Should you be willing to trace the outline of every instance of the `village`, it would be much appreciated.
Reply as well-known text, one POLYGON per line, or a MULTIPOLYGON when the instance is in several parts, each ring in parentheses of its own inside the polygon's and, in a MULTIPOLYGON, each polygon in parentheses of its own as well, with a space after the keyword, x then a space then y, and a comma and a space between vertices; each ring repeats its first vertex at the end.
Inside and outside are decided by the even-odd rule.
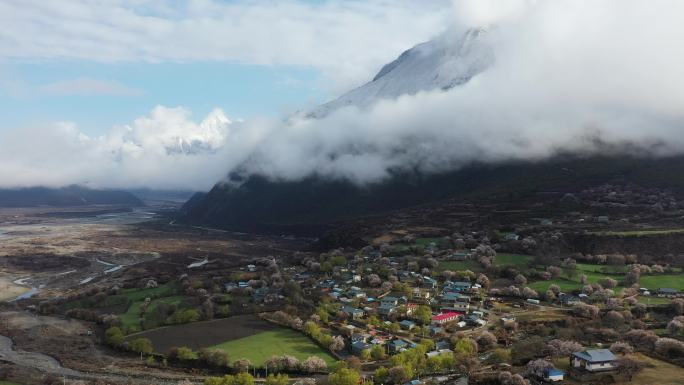
MULTIPOLYGON (((17 305, 43 316, 63 316, 93 324, 87 339, 125 356, 144 358, 142 363, 129 362, 140 370, 186 373, 210 385, 236 382, 240 373, 257 381, 277 376, 295 381, 306 379, 344 385, 337 377, 378 384, 413 385, 440 383, 508 385, 554 383, 580 384, 627 383, 640 384, 664 366, 678 379, 684 359, 684 298, 681 268, 665 264, 640 265, 634 256, 612 255, 553 258, 535 256, 535 235, 500 234, 496 244, 484 231, 438 237, 420 237, 400 230, 356 251, 338 249, 319 254, 301 253, 295 258, 263 257, 227 268, 217 260, 199 258, 185 266, 186 273, 155 275, 150 270, 114 272, 105 282, 90 283, 57 298, 19 301, 17 305), (529 249, 529 254, 505 253, 499 241, 514 250, 529 249)), ((73 364, 91 370, 87 359, 73 364)))

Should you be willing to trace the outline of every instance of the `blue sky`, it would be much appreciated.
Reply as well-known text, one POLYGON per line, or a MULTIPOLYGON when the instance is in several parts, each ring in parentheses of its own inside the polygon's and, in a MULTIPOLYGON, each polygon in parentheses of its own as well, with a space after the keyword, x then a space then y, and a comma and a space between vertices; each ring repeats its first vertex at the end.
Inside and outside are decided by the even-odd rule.
POLYGON ((4 63, 4 68, 14 85, 0 93, 0 116, 4 117, 2 123, 5 127, 18 127, 57 121, 74 121, 85 132, 92 135, 105 133, 111 126, 126 124, 136 117, 144 115, 156 105, 183 106, 192 111, 198 117, 205 115, 214 108, 222 108, 230 118, 248 118, 256 116, 278 117, 325 100, 330 95, 321 88, 320 73, 314 69, 288 66, 249 65, 219 62, 191 63, 147 63, 107 64, 68 60, 52 60, 48 61, 4 63), (94 79, 119 86, 116 90, 88 92, 81 88, 54 89, 55 83, 64 85, 79 79, 94 79))
POLYGON ((180 2, 173 0, 113 0, 101 3, 84 0, 45 1, 41 0, 0 0, 0 93, 0 129, 21 128, 63 121, 74 122, 85 134, 103 133, 114 125, 126 124, 146 114, 157 105, 187 108, 198 120, 213 108, 222 108, 230 118, 284 117, 295 110, 313 106, 365 82, 385 63, 416 43, 428 39, 444 28, 451 0, 436 0, 425 5, 408 0, 191 0, 180 2))
POLYGON ((0 187, 87 184, 97 187, 135 187, 208 189, 249 156, 260 143, 284 131, 294 112, 312 108, 368 81, 384 65, 415 44, 435 37, 451 24, 451 0, 433 0, 424 3, 413 0, 91 0, 0 0, 0 164, 0 187))

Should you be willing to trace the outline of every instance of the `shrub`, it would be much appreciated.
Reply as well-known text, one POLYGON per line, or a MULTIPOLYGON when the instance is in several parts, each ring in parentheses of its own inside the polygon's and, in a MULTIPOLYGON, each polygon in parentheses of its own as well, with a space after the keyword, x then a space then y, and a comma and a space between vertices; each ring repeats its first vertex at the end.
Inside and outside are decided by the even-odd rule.
POLYGON ((124 337, 123 333, 120 328, 116 327, 111 327, 106 330, 105 335, 105 342, 109 345, 115 347, 120 347, 124 341, 124 337))
POLYGON ((129 344, 129 349, 134 352, 138 353, 151 354, 154 350, 151 340, 144 338, 139 338, 132 340, 129 344))
POLYGON ((655 350, 657 353, 669 358, 679 358, 684 357, 684 342, 675 339, 669 338, 659 338, 655 343, 655 350))

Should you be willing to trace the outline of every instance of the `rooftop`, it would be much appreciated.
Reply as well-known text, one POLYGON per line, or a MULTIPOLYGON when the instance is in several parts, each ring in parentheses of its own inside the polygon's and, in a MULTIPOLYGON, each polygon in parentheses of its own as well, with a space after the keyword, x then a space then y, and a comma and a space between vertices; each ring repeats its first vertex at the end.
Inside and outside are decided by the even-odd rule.
POLYGON ((616 356, 608 349, 594 349, 590 350, 586 350, 581 352, 576 352, 571 355, 590 362, 604 362, 613 361, 617 360, 616 356))

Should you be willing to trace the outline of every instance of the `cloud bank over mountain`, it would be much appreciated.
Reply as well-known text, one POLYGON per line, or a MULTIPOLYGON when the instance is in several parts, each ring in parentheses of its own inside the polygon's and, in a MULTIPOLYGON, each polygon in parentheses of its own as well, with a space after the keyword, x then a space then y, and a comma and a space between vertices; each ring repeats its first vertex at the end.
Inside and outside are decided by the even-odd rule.
MULTIPOLYGON (((340 105, 320 118, 309 118, 305 112, 284 121, 262 120, 230 123, 217 111, 197 124, 183 108, 158 107, 148 115, 101 138, 87 138, 69 123, 33 131, 22 130, 0 139, 0 184, 67 184, 85 181, 95 185, 112 187, 131 186, 206 188, 233 170, 246 174, 257 173, 277 179, 295 179, 315 174, 367 183, 383 179, 393 170, 443 171, 474 161, 496 162, 518 159, 539 160, 564 151, 589 153, 611 149, 651 155, 680 154, 684 148, 684 78, 680 74, 684 64, 684 28, 679 17, 684 11, 684 4, 675 0, 638 1, 634 0, 510 0, 500 9, 487 0, 455 1, 452 24, 423 55, 444 55, 473 27, 484 28, 483 43, 491 50, 494 61, 461 84, 448 88, 429 85, 394 99, 380 99, 372 103, 340 105)), ((415 72, 422 75, 452 67, 419 68, 424 61, 410 62, 415 72)))

